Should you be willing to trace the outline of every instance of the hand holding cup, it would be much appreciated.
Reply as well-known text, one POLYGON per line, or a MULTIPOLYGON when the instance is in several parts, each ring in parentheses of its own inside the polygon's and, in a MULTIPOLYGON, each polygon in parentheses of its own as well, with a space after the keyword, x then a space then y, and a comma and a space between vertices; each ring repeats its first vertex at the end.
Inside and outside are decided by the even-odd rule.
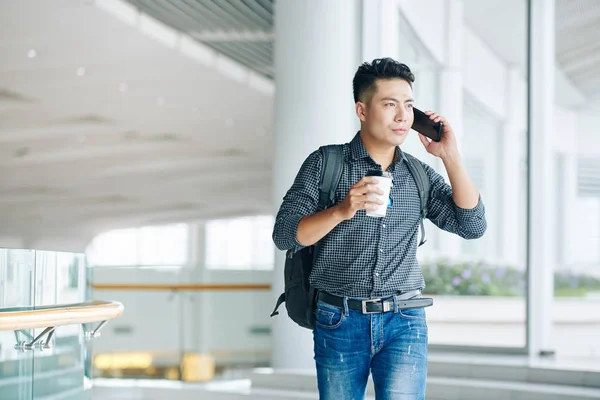
MULTIPOLYGON (((340 217, 345 220, 353 218, 358 210, 366 210, 368 215, 369 212, 377 212, 383 205, 384 211, 388 204, 380 198, 386 194, 380 187, 379 177, 373 176, 365 176, 353 185, 344 199, 337 207, 340 213, 340 217)), ((389 197, 389 188, 388 195, 389 197)))

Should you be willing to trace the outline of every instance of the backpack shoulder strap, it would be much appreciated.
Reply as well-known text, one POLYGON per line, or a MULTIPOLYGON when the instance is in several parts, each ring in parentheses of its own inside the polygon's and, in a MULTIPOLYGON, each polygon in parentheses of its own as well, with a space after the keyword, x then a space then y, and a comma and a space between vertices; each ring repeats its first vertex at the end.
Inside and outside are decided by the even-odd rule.
POLYGON ((332 204, 335 199, 335 192, 341 177, 343 169, 343 145, 328 145, 320 147, 323 157, 323 165, 321 170, 319 201, 319 211, 323 210, 332 204))
POLYGON ((426 242, 425 235, 425 231, 423 222, 427 215, 427 203, 429 198, 430 186, 429 178, 421 162, 417 158, 407 153, 403 153, 406 157, 408 167, 416 183, 419 194, 421 206, 420 224, 421 228, 421 241, 418 246, 420 246, 426 242))

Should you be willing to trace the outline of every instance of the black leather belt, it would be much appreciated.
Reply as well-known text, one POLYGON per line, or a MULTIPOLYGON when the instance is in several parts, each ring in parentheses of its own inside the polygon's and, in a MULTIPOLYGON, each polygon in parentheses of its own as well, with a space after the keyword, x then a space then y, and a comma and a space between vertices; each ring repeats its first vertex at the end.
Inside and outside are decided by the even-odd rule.
MULTIPOLYGON (((348 308, 360 311, 364 314, 378 313, 394 311, 394 297, 390 297, 384 299, 380 298, 359 300, 353 299, 348 299, 347 302, 348 308)), ((344 297, 334 295, 324 292, 319 292, 318 299, 328 304, 342 308, 344 307, 344 297)), ((396 301, 412 299, 421 295, 421 290, 413 290, 396 296, 396 301)), ((413 308, 404 304, 399 306, 399 308, 413 308)))

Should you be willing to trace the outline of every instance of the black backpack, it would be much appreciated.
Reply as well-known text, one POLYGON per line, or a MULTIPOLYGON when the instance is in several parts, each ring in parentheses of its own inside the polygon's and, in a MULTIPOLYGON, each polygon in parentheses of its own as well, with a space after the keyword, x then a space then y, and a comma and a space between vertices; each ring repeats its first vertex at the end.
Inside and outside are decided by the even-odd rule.
MULTIPOLYGON (((285 301, 288 315, 292 320, 302 327, 313 330, 315 326, 315 313, 318 291, 310 285, 309 278, 318 250, 319 242, 313 245, 305 247, 298 251, 288 250, 286 254, 284 273, 284 292, 279 297, 271 317, 279 315, 278 308, 285 301)), ((323 157, 323 167, 321 171, 319 201, 317 212, 321 211, 335 204, 335 192, 343 171, 343 145, 329 145, 320 147, 323 157)), ((427 214, 427 201, 429 196, 430 186, 428 177, 421 163, 411 155, 404 153, 408 161, 407 165, 416 183, 421 202, 421 216, 420 220, 421 236, 420 246, 426 242, 423 221, 427 214)))

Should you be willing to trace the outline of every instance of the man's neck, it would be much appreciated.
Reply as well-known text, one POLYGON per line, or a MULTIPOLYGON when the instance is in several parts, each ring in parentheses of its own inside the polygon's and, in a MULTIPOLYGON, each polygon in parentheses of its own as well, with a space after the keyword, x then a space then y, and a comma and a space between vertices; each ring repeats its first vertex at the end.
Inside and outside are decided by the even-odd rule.
POLYGON ((381 166, 383 171, 385 171, 393 161, 395 156, 396 146, 391 147, 387 144, 383 145, 380 143, 375 142, 371 140, 371 136, 365 133, 363 129, 361 129, 360 136, 362 143, 366 150, 373 160, 381 166))

